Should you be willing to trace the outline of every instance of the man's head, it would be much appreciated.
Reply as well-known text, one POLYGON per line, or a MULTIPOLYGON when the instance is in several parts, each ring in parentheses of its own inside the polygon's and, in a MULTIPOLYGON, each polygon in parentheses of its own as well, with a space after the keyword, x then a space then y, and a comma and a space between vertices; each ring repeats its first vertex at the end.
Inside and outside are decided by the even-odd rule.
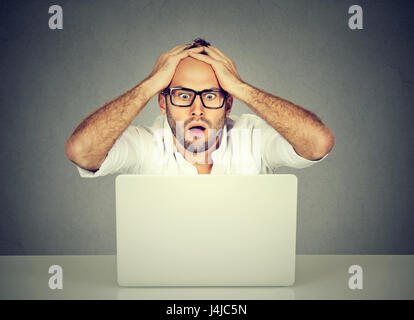
MULTIPOLYGON (((171 95, 166 93, 160 93, 158 98, 160 107, 162 113, 167 116, 168 122, 175 137, 188 151, 196 153, 204 152, 216 144, 220 138, 222 130, 230 113, 233 101, 232 97, 227 95, 223 103, 223 107, 215 109, 208 108, 204 106, 200 95, 196 96, 194 101, 190 106, 184 107, 173 105, 171 99, 171 95), (199 130, 189 129, 196 124, 200 124, 206 128, 201 133, 199 130)), ((206 63, 191 57, 188 57, 181 60, 176 69, 174 75, 168 88, 188 88, 197 91, 202 91, 208 89, 222 90, 212 67, 206 63)), ((197 38, 185 50, 190 50, 196 47, 201 47, 210 45, 207 41, 197 38)), ((214 96, 214 91, 212 95, 203 95, 204 103, 209 98, 214 96)), ((222 92, 217 94, 223 95, 222 92)))

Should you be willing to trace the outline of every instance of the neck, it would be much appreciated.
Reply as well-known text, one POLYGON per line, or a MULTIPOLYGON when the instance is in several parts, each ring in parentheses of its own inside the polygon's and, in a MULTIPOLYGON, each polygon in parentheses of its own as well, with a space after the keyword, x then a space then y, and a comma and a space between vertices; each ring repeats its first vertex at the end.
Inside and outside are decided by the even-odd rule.
POLYGON ((176 140, 175 136, 173 136, 173 140, 176 147, 179 152, 183 155, 184 159, 191 163, 193 165, 199 170, 206 171, 206 170, 210 171, 213 165, 212 156, 212 152, 218 149, 220 144, 220 140, 217 136, 216 143, 209 149, 199 153, 193 153, 184 148, 181 143, 176 140))

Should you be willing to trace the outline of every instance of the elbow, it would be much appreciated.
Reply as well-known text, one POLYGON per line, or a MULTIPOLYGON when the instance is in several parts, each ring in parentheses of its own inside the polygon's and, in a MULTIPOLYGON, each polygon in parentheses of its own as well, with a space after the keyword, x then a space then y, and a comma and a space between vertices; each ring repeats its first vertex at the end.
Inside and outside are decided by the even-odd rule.
POLYGON ((326 132, 318 139, 317 146, 315 149, 314 155, 313 156, 313 160, 319 160, 326 156, 333 148, 335 144, 335 137, 333 133, 330 129, 326 128, 326 132))
POLYGON ((69 161, 76 163, 76 159, 78 158, 79 150, 79 148, 74 143, 71 138, 69 138, 66 143, 65 146, 65 154, 69 161))
POLYGON ((94 171, 98 170, 103 161, 99 161, 98 163, 89 161, 86 152, 85 154, 84 148, 81 144, 77 143, 73 139, 69 138, 66 143, 65 146, 65 154, 68 160, 75 164, 76 165, 82 168, 90 171, 94 171))

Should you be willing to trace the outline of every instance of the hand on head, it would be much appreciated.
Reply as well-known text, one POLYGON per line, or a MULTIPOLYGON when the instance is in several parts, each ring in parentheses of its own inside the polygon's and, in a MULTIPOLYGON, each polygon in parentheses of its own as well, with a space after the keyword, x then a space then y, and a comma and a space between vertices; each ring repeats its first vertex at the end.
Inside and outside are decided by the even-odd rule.
POLYGON ((224 90, 231 94, 236 86, 242 82, 242 81, 236 69, 234 62, 220 51, 219 49, 212 46, 205 40, 197 38, 189 44, 177 46, 159 56, 151 73, 147 79, 150 79, 153 89, 153 95, 167 87, 170 83, 174 75, 176 68, 182 59, 189 57, 196 59, 208 64, 212 67, 221 86, 224 90))
POLYGON ((210 65, 213 69, 219 82, 221 87, 226 91, 232 95, 234 95, 235 89, 239 84, 243 83, 242 79, 238 73, 234 62, 230 58, 225 55, 217 48, 212 46, 207 46, 209 47, 204 47, 203 54, 200 53, 202 52, 190 51, 189 56, 204 62, 210 65))
MULTIPOLYGON (((151 82, 153 86, 153 93, 154 95, 169 85, 174 75, 177 66, 180 61, 185 58, 189 56, 190 51, 186 50, 187 45, 179 45, 160 55, 156 62, 151 74, 147 77, 151 82)), ((203 51, 202 47, 190 49, 195 53, 199 53, 203 51)))

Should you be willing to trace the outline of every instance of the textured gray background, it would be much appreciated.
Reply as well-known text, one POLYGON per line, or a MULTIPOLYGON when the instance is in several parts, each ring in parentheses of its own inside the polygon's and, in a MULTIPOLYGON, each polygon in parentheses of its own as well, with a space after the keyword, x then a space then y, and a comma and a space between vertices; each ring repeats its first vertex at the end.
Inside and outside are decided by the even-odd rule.
MULTIPOLYGON (((206 38, 234 60, 243 79, 258 87, 290 100, 318 114, 336 135, 336 146, 327 159, 320 164, 303 170, 281 169, 281 173, 295 173, 299 179, 298 229, 297 250, 299 254, 414 254, 413 186, 413 131, 411 127, 413 112, 413 3, 399 1, 357 1, 364 9, 364 31, 348 30, 348 9, 355 1, 60 1, 0 1, 0 73, 2 77, 0 88, 1 125, 0 154, 1 182, 0 255, 74 254, 114 254, 116 249, 115 222, 114 175, 98 179, 81 179, 74 167, 64 156, 64 143, 74 128, 88 113, 135 85, 149 74, 158 55, 177 44, 188 42, 198 36, 206 38), (62 4, 64 13, 64 31, 48 30, 48 7, 53 4, 62 4)), ((150 125, 160 112, 154 98, 134 123, 150 125)), ((253 112, 236 100, 232 114, 253 112)))

